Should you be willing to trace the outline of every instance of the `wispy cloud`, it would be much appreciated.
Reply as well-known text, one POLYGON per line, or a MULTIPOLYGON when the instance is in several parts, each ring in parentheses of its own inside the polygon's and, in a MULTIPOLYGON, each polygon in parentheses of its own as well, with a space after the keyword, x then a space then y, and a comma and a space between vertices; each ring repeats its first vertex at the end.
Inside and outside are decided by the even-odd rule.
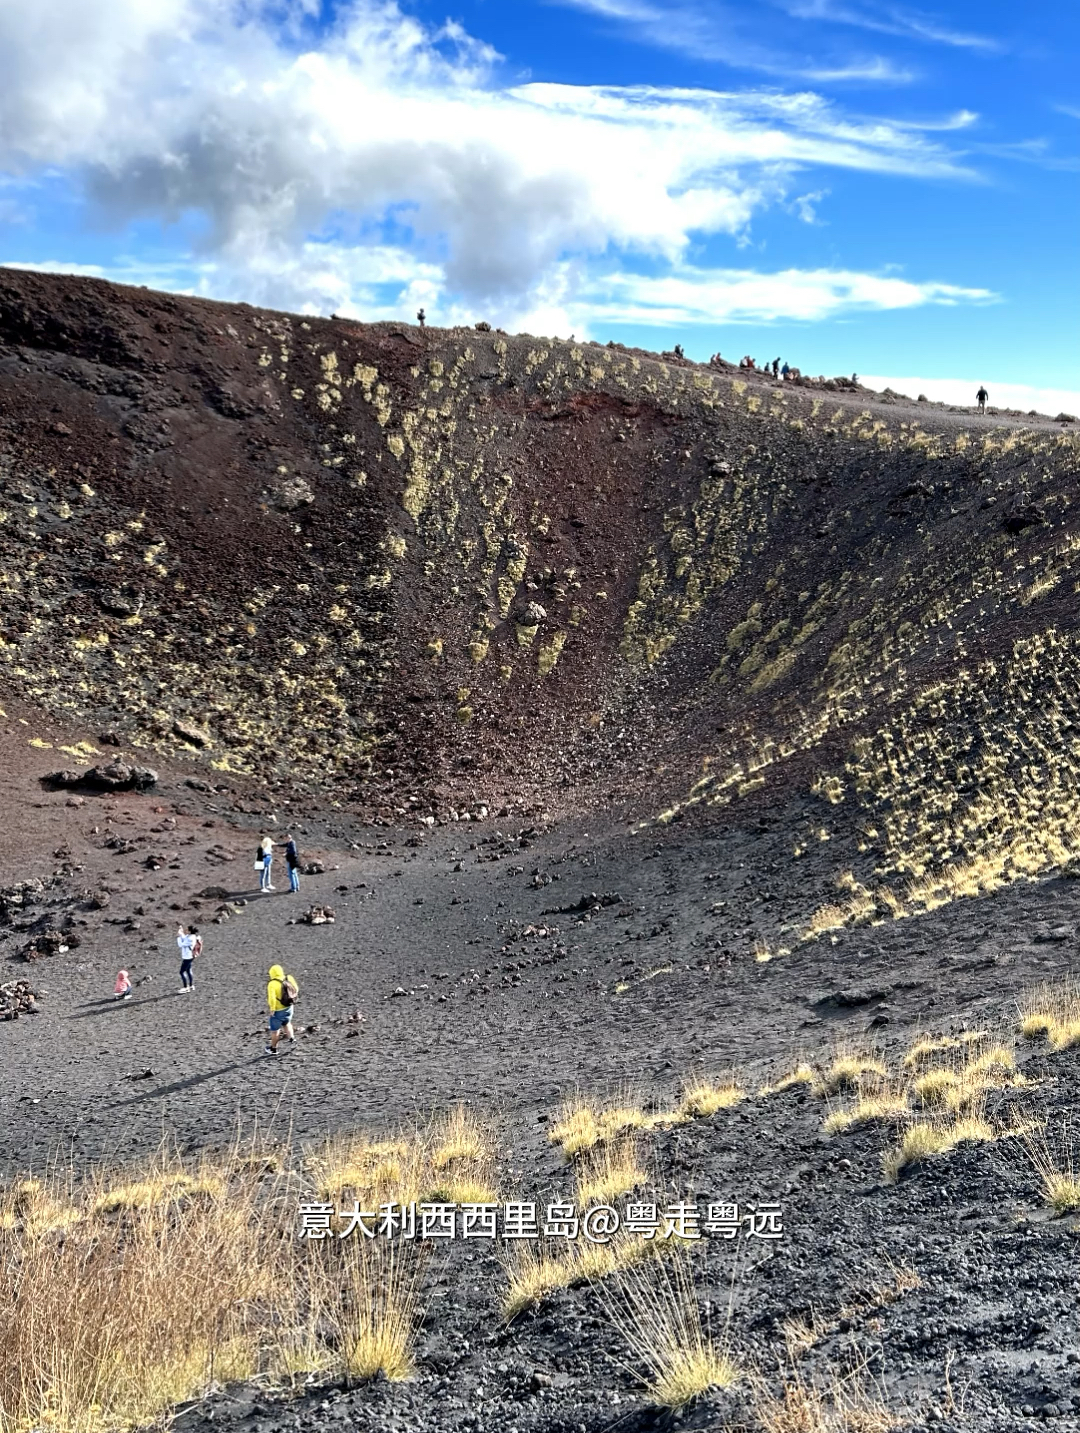
POLYGON ((862 311, 994 302, 997 296, 987 290, 933 282, 914 282, 896 276, 826 269, 807 270, 789 269, 771 274, 737 269, 703 270, 686 267, 673 275, 644 276, 622 272, 598 279, 587 289, 588 311, 609 322, 657 327, 706 326, 735 322, 816 321, 862 311))
POLYGON ((771 0, 790 15, 799 20, 822 22, 862 29, 870 32, 990 53, 999 51, 1002 47, 999 42, 989 37, 955 29, 930 14, 894 5, 862 5, 845 3, 841 0, 771 0))
POLYGON ((761 43, 753 33, 760 27, 760 16, 747 8, 713 4, 707 10, 695 3, 662 3, 658 0, 548 0, 553 4, 578 9, 617 23, 642 44, 773 76, 817 83, 855 82, 892 85, 905 84, 915 78, 912 71, 881 55, 830 54, 809 60, 804 51, 777 44, 774 25, 769 43, 761 43))

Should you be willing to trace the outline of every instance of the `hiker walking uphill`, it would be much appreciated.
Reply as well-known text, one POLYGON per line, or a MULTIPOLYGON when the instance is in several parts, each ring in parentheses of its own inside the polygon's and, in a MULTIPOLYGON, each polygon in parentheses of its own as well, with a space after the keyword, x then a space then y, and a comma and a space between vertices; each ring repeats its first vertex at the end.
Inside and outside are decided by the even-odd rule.
POLYGON ((295 978, 285 972, 282 966, 276 964, 270 967, 267 989, 267 998, 269 1009, 269 1043, 264 1047, 268 1054, 275 1056, 280 1037, 284 1033, 287 1043, 291 1046, 295 1038, 292 1026, 293 1006, 299 992, 295 978))
POLYGON ((989 396, 987 391, 984 386, 980 386, 976 396, 978 407, 980 412, 985 412, 985 407, 989 396))

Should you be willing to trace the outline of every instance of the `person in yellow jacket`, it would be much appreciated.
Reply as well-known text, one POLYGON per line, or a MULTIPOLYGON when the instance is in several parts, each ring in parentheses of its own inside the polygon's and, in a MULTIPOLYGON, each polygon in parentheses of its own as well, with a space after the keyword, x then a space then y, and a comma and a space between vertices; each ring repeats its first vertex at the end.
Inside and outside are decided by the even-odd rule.
POLYGON ((294 977, 286 973, 282 966, 274 964, 268 970, 267 1000, 270 1012, 269 1019, 270 1040, 265 1049, 268 1054, 275 1056, 280 1037, 284 1035, 290 1046, 295 1038, 292 1026, 293 1004, 299 992, 298 985, 294 977))

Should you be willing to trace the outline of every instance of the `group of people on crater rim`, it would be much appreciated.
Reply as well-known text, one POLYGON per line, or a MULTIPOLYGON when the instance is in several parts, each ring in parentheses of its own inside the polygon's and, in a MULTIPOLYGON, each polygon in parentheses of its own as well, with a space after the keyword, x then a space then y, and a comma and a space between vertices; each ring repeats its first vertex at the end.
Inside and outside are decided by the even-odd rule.
POLYGON ((760 372, 775 379, 786 380, 801 377, 801 370, 792 367, 786 362, 777 357, 771 363, 767 361, 759 367, 756 362, 749 354, 740 359, 738 366, 742 370, 760 372))

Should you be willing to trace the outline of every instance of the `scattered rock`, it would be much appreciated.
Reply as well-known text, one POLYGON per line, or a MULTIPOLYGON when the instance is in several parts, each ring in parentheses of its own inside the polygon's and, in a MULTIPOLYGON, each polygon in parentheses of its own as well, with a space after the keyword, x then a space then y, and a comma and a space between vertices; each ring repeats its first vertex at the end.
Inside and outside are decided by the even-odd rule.
MULTIPOLYGON (((592 893, 582 896, 574 903, 561 907, 545 909, 544 914, 573 914, 602 909, 623 902, 623 898, 620 893, 609 893, 600 894, 592 893)), ((544 881, 537 884, 546 884, 544 881)))
POLYGON ((14 1020, 23 1014, 33 1014, 40 1013, 37 1003, 38 996, 28 981, 20 979, 0 984, 0 1021, 14 1020))
POLYGON ((28 962, 66 953, 70 949, 80 945, 80 937, 72 932, 64 932, 54 929, 49 929, 36 934, 19 952, 19 957, 28 962))
POLYGON ((1027 503, 1013 508, 1002 517, 1000 525, 1003 529, 1014 535, 1030 527, 1044 525, 1048 522, 1043 510, 1034 503, 1027 503))
MULTIPOLYGON (((213 742, 210 735, 205 729, 187 721, 178 718, 173 720, 172 730, 176 735, 189 744, 199 748, 209 747, 213 742)), ((210 790, 208 786, 203 785, 200 789, 210 790)), ((186 784, 193 785, 190 779, 186 784)))
POLYGON ((301 918, 301 922, 312 925, 319 925, 329 923, 334 923, 335 919, 334 911, 330 907, 319 905, 313 905, 301 918))
POLYGON ((302 506, 314 503, 315 495, 308 482, 299 476, 286 477, 271 487, 268 494, 271 505, 281 511, 290 512, 302 506))

